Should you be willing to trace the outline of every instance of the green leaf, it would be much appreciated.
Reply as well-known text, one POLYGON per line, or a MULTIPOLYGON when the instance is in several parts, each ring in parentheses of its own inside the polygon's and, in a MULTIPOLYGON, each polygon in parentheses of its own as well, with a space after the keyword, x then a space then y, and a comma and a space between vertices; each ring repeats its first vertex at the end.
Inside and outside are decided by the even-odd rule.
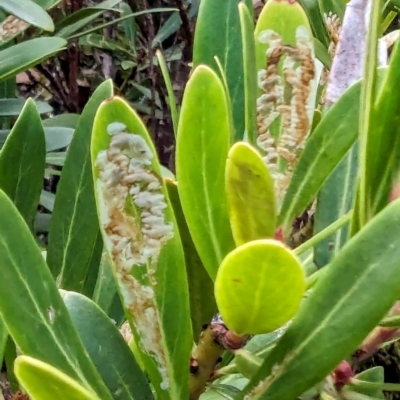
POLYGON ((60 114, 44 120, 42 122, 44 127, 55 127, 53 128, 61 127, 70 128, 75 130, 79 121, 80 115, 78 114, 68 113, 64 113, 66 114, 60 114))
POLYGON ((73 322, 88 353, 109 390, 113 395, 114 400, 149 400, 154 398, 151 391, 146 377, 135 360, 131 351, 118 329, 98 306, 85 296, 76 293, 63 291, 62 296, 73 322))
POLYGON ((43 183, 45 164, 45 142, 43 128, 41 124, 41 120, 36 108, 35 103, 30 99, 28 99, 20 115, 13 127, 3 147, 0 152, 0 187, 10 198, 14 203, 30 228, 33 228, 33 220, 35 216, 43 183))
POLYGON ((325 181, 357 139, 359 121, 357 117, 359 112, 359 102, 361 83, 359 82, 350 87, 326 113, 309 138, 294 171, 292 179, 282 205, 280 220, 286 232, 291 228, 292 221, 305 210, 315 197, 325 181))
MULTIPOLYGON (((315 0, 299 0, 299 2, 306 12, 312 28, 313 34, 327 49, 330 43, 330 39, 326 29, 325 23, 319 5, 320 2, 315 0)), ((324 3, 328 0, 323 0, 324 3)))
POLYGON ((51 152, 46 154, 46 164, 49 164, 58 166, 62 166, 64 165, 67 153, 68 152, 51 152))
POLYGON ((11 388, 15 393, 21 388, 14 372, 14 364, 17 357, 17 352, 16 345, 10 336, 8 336, 6 342, 4 350, 4 364, 6 368, 7 372, 7 379, 10 383, 11 388))
POLYGON ((388 202, 394 181, 399 170, 400 165, 399 161, 400 147, 399 110, 400 98, 399 93, 393 90, 393 85, 397 85, 400 79, 400 45, 397 43, 394 50, 391 55, 389 68, 385 79, 382 83, 377 99, 374 105, 374 113, 375 117, 372 121, 371 129, 369 133, 367 155, 367 185, 369 202, 371 203, 371 212, 375 214, 384 208, 388 202))
MULTIPOLYGON (((349 0, 318 0, 318 4, 320 9, 321 16, 326 15, 328 16, 331 12, 332 15, 335 15, 341 19, 343 19, 346 4, 349 0)), ((307 1, 311 3, 310 0, 307 1)))
POLYGON ((191 316, 193 335, 195 341, 199 341, 199 336, 203 329, 204 324, 209 323, 214 315, 218 312, 214 296, 214 284, 204 267, 197 252, 189 231, 183 212, 179 196, 177 184, 171 180, 167 178, 166 183, 170 200, 173 207, 176 220, 178 225, 185 256, 187 275, 188 279, 190 302, 191 316))
MULTIPOLYGON (((175 8, 152 8, 148 10, 147 9, 134 13, 117 18, 99 25, 97 25, 82 32, 75 33, 68 36, 66 31, 59 32, 59 36, 65 37, 68 40, 81 37, 102 29, 104 29, 110 26, 115 25, 126 20, 143 15, 154 13, 160 13, 164 12, 175 11, 175 8)), ((80 30, 83 27, 79 27, 80 30)))
POLYGON ((112 267, 106 252, 103 253, 95 288, 92 298, 99 307, 113 320, 119 325, 123 322, 124 314, 113 273, 112 267))
POLYGON ((7 340, 8 334, 7 328, 1 318, 0 319, 0 360, 3 360, 4 352, 7 340))
POLYGON ((196 68, 186 86, 179 121, 176 154, 176 173, 179 184, 178 189, 183 211, 194 243, 204 266, 213 280, 215 278, 220 262, 234 247, 228 214, 227 199, 224 182, 225 166, 230 144, 231 128, 228 103, 223 84, 215 73, 207 65, 196 68))
POLYGON ((345 245, 318 280, 309 296, 284 335, 277 344, 240 398, 241 400, 247 393, 252 393, 254 399, 260 398, 270 400, 296 398, 309 388, 324 379, 339 362, 349 357, 370 331, 377 325, 397 299, 400 292, 400 248, 397 243, 400 232, 400 199, 389 205, 375 217, 345 245))
MULTIPOLYGON (((356 182, 358 167, 358 143, 356 142, 335 168, 323 185, 318 195, 317 200, 318 206, 314 215, 314 235, 316 235, 348 212, 353 206, 354 197, 356 186, 356 182)), ((314 260, 319 269, 329 263, 333 255, 337 253, 341 247, 345 244, 348 238, 349 227, 346 225, 315 246, 314 260)), ((343 130, 343 134, 349 134, 347 130, 343 130)))
POLYGON ((72 139, 74 134, 74 129, 66 127, 44 127, 46 143, 46 152, 50 152, 56 150, 64 148, 70 145, 72 139))
MULTIPOLYGON (((383 2, 382 0, 375 0, 370 7, 370 12, 365 12, 369 17, 368 31, 366 43, 367 50, 365 56, 363 80, 360 103, 359 150, 359 168, 357 194, 359 201, 356 201, 353 216, 351 233, 354 234, 372 218, 375 213, 372 206, 374 194, 369 185, 369 176, 371 170, 370 161, 370 148, 376 144, 373 139, 376 138, 375 127, 376 122, 375 120, 379 115, 374 107, 375 97, 377 90, 377 80, 376 75, 378 43, 383 2)), ((368 9, 369 4, 363 4, 361 8, 364 10, 368 9)), ((377 149, 372 147, 374 153, 377 149)), ((382 140, 378 137, 378 141, 382 140)), ((380 153, 379 157, 383 157, 380 153)))
POLYGON ((26 390, 32 400, 52 400, 56 398, 62 398, 68 400, 100 400, 96 393, 86 388, 70 377, 59 370, 48 364, 37 359, 23 355, 17 358, 15 364, 15 372, 18 378, 26 390))
MULTIPOLYGON (((3 17, 0 23, 0 43, 1 45, 5 43, 9 44, 11 40, 17 36, 25 31, 30 25, 26 22, 17 18, 12 15, 7 17, 3 17)), ((44 11, 56 5, 63 0, 34 0, 37 6, 41 7, 44 11)))
MULTIPOLYGON (((366 370, 356 375, 355 378, 362 381, 377 383, 384 384, 384 367, 378 366, 366 370)), ((368 389, 355 386, 351 386, 352 390, 365 395, 373 397, 377 399, 385 399, 385 397, 382 390, 376 389, 368 389)))
POLYGON ((0 282, 0 313, 6 325, 10 335, 23 354, 39 359, 62 371, 81 384, 89 390, 93 390, 103 400, 113 400, 84 349, 56 287, 54 280, 33 237, 30 233, 26 224, 11 201, 4 192, 0 191, 0 218, 2 222, 0 226, 0 262, 2 278, 0 282))
POLYGON ((244 85, 245 109, 245 134, 244 136, 250 143, 255 144, 255 140, 257 135, 256 107, 257 89, 257 73, 255 59, 254 25, 253 17, 244 2, 239 2, 239 13, 243 52, 244 85))
POLYGON ((117 96, 101 104, 95 118, 91 149, 97 206, 103 239, 110 257, 125 311, 135 336, 140 342, 144 364, 160 400, 188 398, 189 359, 192 340, 190 325, 189 299, 183 252, 172 208, 169 202, 155 150, 145 126, 138 116, 125 101, 117 96))
POLYGON ((164 57, 160 50, 157 50, 156 54, 159 66, 161 70, 168 95, 168 102, 171 114, 171 117, 173 125, 175 137, 176 138, 177 133, 178 121, 179 115, 177 107, 175 95, 173 90, 173 86, 171 80, 166 62, 164 57))
MULTIPOLYGON (((125 36, 127 39, 129 43, 130 48, 133 53, 136 54, 136 43, 137 31, 136 22, 134 18, 132 18, 122 22, 122 26, 124 30, 125 36)), ((132 9, 127 3, 123 2, 119 4, 119 7, 123 16, 132 14, 132 9)))
MULTIPOLYGON (((179 12, 175 12, 171 14, 171 15, 160 28, 154 38, 152 42, 152 48, 155 48, 161 46, 163 42, 179 30, 182 24, 182 21, 180 17, 179 12)), ((200 0, 193 0, 190 4, 187 14, 188 18, 191 19, 197 15, 199 7, 200 0)))
POLYGON ((48 210, 52 212, 54 207, 55 197, 55 195, 54 194, 44 190, 42 190, 40 196, 40 204, 48 210))
POLYGON ((80 9, 69 15, 57 22, 56 27, 57 32, 57 36, 63 37, 67 37, 75 32, 80 29, 86 26, 107 11, 119 12, 118 8, 113 8, 122 0, 107 0, 91 7, 83 7, 80 9))
POLYGON ((238 142, 230 149, 226 165, 225 180, 225 184, 229 208, 230 222, 236 245, 238 246, 253 240, 274 237, 277 219, 276 203, 272 178, 260 155, 249 145, 242 142, 238 142))
POLYGON ((22 42, 0 51, 0 81, 16 75, 20 72, 24 71, 46 59, 62 50, 66 47, 67 43, 64 39, 56 37, 43 37, 29 40, 22 42))
MULTIPOLYGON (((74 129, 65 127, 44 127, 45 143, 46 148, 46 152, 50 152, 61 149, 66 148, 70 143, 74 134, 74 129)), ((0 148, 4 144, 11 131, 9 130, 0 130, 0 148)))
POLYGON ((108 80, 98 87, 85 107, 83 111, 67 154, 60 181, 58 185, 52 220, 50 225, 49 242, 47 250, 47 263, 60 288, 78 292, 91 296, 93 292, 95 281, 88 285, 88 278, 93 274, 97 275, 101 257, 102 247, 94 192, 90 153, 90 147, 93 123, 97 110, 103 101, 113 95, 112 81, 108 80))
MULTIPOLYGON (((21 113, 24 106, 26 102, 26 99, 20 98, 2 98, 0 101, 0 117, 7 116, 17 116, 21 113)), ((53 108, 46 102, 38 101, 33 102, 37 106, 37 111, 41 114, 49 113, 53 111, 53 108)))
POLYGON ((196 25, 194 42, 193 61, 194 68, 204 64, 212 68, 215 72, 220 72, 214 57, 217 57, 221 63, 226 77, 229 93, 232 105, 232 112, 234 124, 234 134, 235 140, 242 140, 245 132, 245 112, 244 83, 243 54, 242 50, 241 31, 238 9, 239 0, 228 0, 215 2, 215 0, 201 0, 196 25))
POLYGON ((50 32, 54 31, 54 24, 52 19, 48 13, 41 7, 35 2, 31 0, 0 0, 0 8, 20 19, 32 25, 42 29, 50 32))
POLYGON ((293 253, 280 242, 269 239, 251 241, 239 247, 230 253, 222 262, 215 283, 215 294, 218 307, 225 324, 239 335, 250 334, 258 334, 270 332, 280 327, 293 317, 299 306, 306 287, 303 268, 293 253))

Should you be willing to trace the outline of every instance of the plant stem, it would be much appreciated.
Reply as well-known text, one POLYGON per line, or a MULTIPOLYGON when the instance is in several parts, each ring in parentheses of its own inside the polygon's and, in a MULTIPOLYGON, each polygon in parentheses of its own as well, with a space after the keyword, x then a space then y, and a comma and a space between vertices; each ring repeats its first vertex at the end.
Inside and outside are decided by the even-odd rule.
POLYGON ((312 248, 321 241, 325 239, 348 223, 352 216, 352 210, 346 214, 324 229, 315 235, 307 241, 299 246, 295 250, 294 248, 294 252, 297 256, 301 254, 312 248))
POLYGON ((360 388, 371 389, 375 389, 387 391, 400 391, 400 384, 390 383, 371 382, 359 380, 355 378, 351 378, 349 384, 350 385, 356 386, 360 388))
POLYGON ((381 0, 367 1, 369 0, 363 0, 362 5, 365 16, 369 15, 367 9, 371 6, 371 11, 370 16, 364 67, 364 78, 362 88, 360 110, 360 118, 359 137, 360 147, 359 178, 358 220, 359 224, 358 228, 361 229, 368 221, 370 217, 370 199, 368 195, 368 181, 367 177, 368 167, 368 141, 373 120, 375 116, 373 108, 375 94, 378 41, 382 4, 381 0))
POLYGON ((223 353, 224 348, 215 341, 213 331, 210 324, 201 334, 198 345, 192 356, 190 381, 189 385, 190 395, 190 400, 198 400, 205 388, 206 384, 210 378, 219 359, 223 353))

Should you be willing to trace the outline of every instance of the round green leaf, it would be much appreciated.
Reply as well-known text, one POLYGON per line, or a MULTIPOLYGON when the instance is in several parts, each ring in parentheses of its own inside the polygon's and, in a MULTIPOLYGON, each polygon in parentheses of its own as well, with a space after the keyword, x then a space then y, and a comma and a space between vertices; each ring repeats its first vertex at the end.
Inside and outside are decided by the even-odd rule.
POLYGON ((239 247, 227 255, 220 266, 215 283, 215 294, 218 307, 222 317, 227 326, 238 334, 258 334, 270 332, 278 328, 291 319, 297 310, 305 290, 305 277, 303 269, 299 261, 291 251, 280 242, 270 239, 251 241, 239 247))

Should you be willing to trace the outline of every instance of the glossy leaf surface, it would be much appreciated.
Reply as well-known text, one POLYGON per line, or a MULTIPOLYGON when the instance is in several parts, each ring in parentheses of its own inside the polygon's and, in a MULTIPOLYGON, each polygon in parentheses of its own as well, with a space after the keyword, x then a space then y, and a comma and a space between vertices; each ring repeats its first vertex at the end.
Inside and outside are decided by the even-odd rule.
POLYGON ((181 111, 179 122, 176 155, 176 173, 179 184, 178 189, 183 211, 194 243, 202 261, 211 278, 215 279, 218 267, 224 257, 234 246, 228 215, 227 198, 224 185, 225 166, 230 144, 231 129, 228 103, 223 85, 219 78, 209 67, 201 66, 195 70, 186 86, 181 111))
POLYGON ((253 241, 239 247, 230 253, 221 264, 215 283, 215 294, 219 311, 228 328, 233 330, 238 334, 257 334, 270 332, 280 327, 290 319, 297 310, 305 290, 305 277, 304 272, 298 260, 281 242, 266 239, 253 241))

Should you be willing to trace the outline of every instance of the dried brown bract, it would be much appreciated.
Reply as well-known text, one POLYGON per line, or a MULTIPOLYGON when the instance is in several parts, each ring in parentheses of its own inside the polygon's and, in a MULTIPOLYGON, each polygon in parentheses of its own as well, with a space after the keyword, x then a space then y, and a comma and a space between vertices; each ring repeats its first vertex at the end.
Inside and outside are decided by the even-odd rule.
POLYGON ((274 178, 278 204, 282 201, 290 182, 294 167, 304 146, 306 138, 310 130, 311 116, 310 118, 309 100, 316 73, 313 53, 312 38, 306 27, 298 27, 296 34, 296 46, 289 46, 284 44, 281 37, 275 31, 267 30, 260 33, 259 41, 268 44, 266 68, 258 71, 258 85, 262 92, 261 96, 257 99, 257 119, 258 133, 257 144, 265 153, 264 160, 274 178), (271 126, 280 116, 282 129, 280 135, 272 135, 271 126))

